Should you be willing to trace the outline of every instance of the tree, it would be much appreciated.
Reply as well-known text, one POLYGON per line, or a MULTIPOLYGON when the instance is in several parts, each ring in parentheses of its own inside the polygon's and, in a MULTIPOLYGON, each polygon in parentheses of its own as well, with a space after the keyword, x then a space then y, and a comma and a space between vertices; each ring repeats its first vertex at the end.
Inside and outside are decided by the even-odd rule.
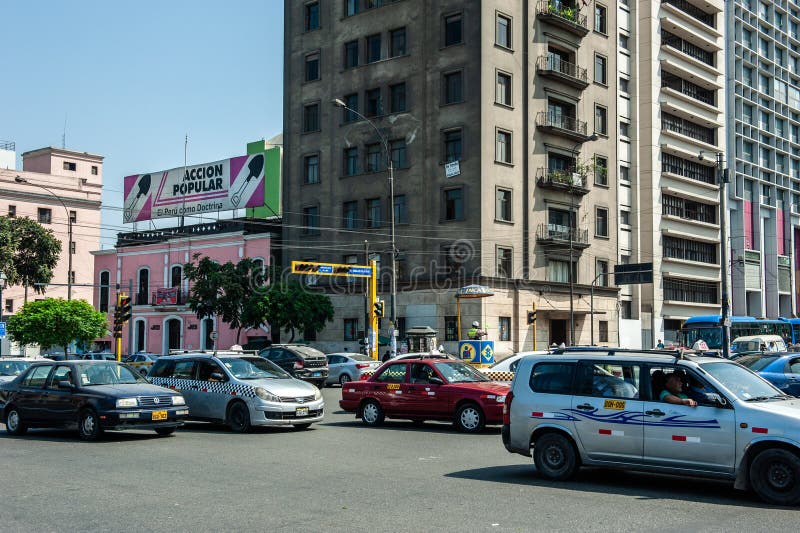
POLYGON ((53 279, 53 270, 58 262, 62 248, 61 243, 54 235, 53 231, 26 217, 16 218, 0 217, 0 271, 5 272, 9 286, 20 285, 24 286, 24 302, 27 302, 28 288, 32 287, 36 293, 41 294, 46 292, 46 284, 53 279))
POLYGON ((7 217, 0 217, 0 272, 3 272, 9 280, 13 280, 17 274, 14 266, 14 253, 16 245, 12 224, 12 220, 7 217))
POLYGON ((25 303, 16 314, 9 317, 7 328, 12 340, 21 344, 36 344, 45 349, 53 345, 63 347, 65 356, 68 352, 68 347, 71 342, 88 343, 108 334, 108 323, 106 315, 95 310, 92 305, 83 300, 70 300, 47 298, 25 303))
POLYGON ((317 333, 322 330, 327 322, 332 321, 334 314, 332 302, 327 295, 311 291, 297 281, 282 281, 271 285, 259 304, 263 309, 265 316, 271 327, 282 329, 291 333, 290 343, 294 340, 296 331, 317 333))

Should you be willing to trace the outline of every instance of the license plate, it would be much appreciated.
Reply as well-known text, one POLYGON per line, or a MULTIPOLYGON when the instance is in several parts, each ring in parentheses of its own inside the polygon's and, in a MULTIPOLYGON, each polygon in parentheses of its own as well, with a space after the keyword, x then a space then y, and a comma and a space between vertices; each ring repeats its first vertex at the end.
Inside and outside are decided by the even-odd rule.
POLYGON ((300 408, 296 408, 296 414, 295 412, 296 417, 304 417, 308 416, 309 412, 309 408, 307 407, 298 407, 300 408))
POLYGON ((167 411, 153 411, 151 416, 153 421, 167 420, 167 411))
POLYGON ((624 400, 604 400, 604 409, 617 410, 624 410, 626 403, 624 400))
POLYGON ((320 376, 321 373, 319 372, 313 372, 312 375, 312 377, 316 377, 320 376))

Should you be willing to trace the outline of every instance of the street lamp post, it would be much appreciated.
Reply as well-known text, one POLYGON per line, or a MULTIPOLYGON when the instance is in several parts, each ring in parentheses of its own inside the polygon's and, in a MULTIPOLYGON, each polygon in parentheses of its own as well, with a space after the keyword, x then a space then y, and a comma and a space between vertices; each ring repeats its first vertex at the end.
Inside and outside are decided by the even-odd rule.
MULTIPOLYGON (((4 272, 0 271, 0 322, 2 322, 4 307, 3 305, 2 294, 7 278, 4 272)), ((0 337, 0 356, 2 356, 2 345, 3 337, 0 337)))
POLYGON ((394 186, 393 163, 387 139, 370 119, 345 104, 347 103, 337 98, 332 100, 332 104, 345 110, 365 121, 372 127, 379 137, 385 153, 390 191, 390 229, 391 251, 391 266, 390 315, 391 329, 390 342, 391 358, 395 358, 397 349, 396 345, 395 330, 397 325, 396 300, 397 285, 396 266, 395 221, 395 205, 394 186))
POLYGON ((15 182, 20 183, 24 183, 41 188, 46 191, 58 200, 64 208, 67 216, 68 226, 68 248, 67 252, 68 258, 67 287, 68 295, 68 300, 71 300, 72 288, 72 256, 73 234, 73 225, 71 216, 69 210, 61 198, 48 188, 42 185, 30 181, 18 175, 15 178, 15 182))

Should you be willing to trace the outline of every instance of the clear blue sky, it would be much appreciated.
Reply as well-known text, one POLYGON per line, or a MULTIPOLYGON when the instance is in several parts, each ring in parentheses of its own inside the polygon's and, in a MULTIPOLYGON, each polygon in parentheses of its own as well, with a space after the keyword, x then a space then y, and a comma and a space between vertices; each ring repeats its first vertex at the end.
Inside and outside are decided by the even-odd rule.
POLYGON ((202 163, 244 154, 247 142, 274 136, 282 131, 282 100, 283 0, 237 0, 229 3, 216 0, 139 0, 131 3, 105 0, 2 0, 0 111, 0 139, 16 142, 17 154, 47 146, 61 146, 66 117, 66 148, 104 155, 103 248, 112 246, 117 231, 130 231, 130 226, 122 225, 122 178, 126 175, 183 166, 185 134, 189 136, 188 163, 202 163))

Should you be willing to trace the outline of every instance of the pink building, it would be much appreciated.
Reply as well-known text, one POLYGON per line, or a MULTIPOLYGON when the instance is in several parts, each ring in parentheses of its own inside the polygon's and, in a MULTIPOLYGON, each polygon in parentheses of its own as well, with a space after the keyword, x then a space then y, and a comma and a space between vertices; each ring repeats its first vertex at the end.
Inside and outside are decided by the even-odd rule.
MULTIPOLYGON (((124 354, 143 351, 161 354, 171 349, 211 349, 215 347, 212 332, 217 331, 216 348, 228 348, 233 345, 268 340, 270 336, 267 325, 255 330, 243 330, 240 339, 236 338, 237 332, 217 318, 198 319, 185 303, 189 290, 189 285, 183 274, 183 264, 192 261, 196 252, 222 263, 230 261, 235 263, 244 258, 260 260, 265 268, 269 264, 271 235, 263 224, 253 224, 245 220, 222 220, 190 226, 119 234, 116 249, 94 252, 94 304, 98 310, 109 313, 109 322, 112 323, 117 291, 132 295, 132 319, 123 331, 122 350, 124 354)), ((113 350, 113 337, 99 339, 99 345, 113 350)))

